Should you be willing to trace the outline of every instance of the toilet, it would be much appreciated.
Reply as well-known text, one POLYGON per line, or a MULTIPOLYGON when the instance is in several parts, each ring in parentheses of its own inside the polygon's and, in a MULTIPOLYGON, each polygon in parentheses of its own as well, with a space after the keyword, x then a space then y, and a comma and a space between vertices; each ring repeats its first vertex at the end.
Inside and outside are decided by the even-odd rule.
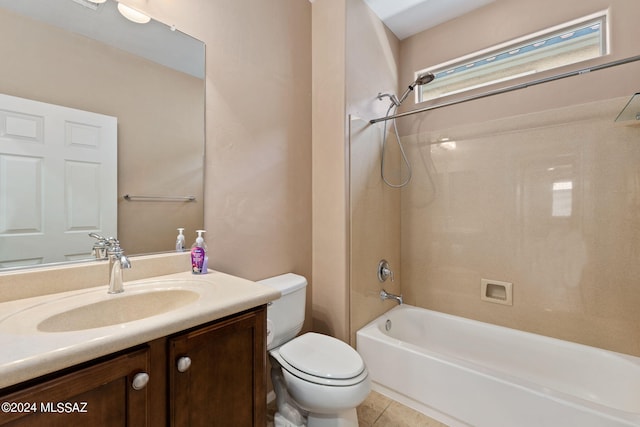
POLYGON ((281 298, 272 302, 267 309, 267 348, 272 367, 271 373, 278 409, 274 419, 275 427, 358 427, 358 422, 355 408, 364 401, 371 389, 369 376, 362 358, 351 346, 333 337, 312 332, 296 337, 302 328, 305 315, 306 291, 307 282, 304 277, 291 273, 263 280, 258 283, 274 288, 282 293, 281 298))

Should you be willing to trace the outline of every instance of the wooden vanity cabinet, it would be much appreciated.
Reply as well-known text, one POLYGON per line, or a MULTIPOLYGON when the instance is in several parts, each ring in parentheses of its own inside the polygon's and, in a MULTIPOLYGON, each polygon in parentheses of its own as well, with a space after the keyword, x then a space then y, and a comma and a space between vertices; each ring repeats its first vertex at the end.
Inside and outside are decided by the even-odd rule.
POLYGON ((0 411, 0 426, 68 427, 73 426, 108 427, 139 427, 264 426, 266 421, 266 306, 262 306, 167 337, 158 339, 139 347, 53 375, 0 391, 0 403, 13 402, 16 412, 0 411), (148 384, 137 390, 132 386, 135 381, 139 387, 145 378, 140 373, 149 374, 148 384), (36 411, 26 412, 25 404, 35 404, 36 411))
POLYGON ((266 421, 266 348, 265 344, 266 318, 264 309, 260 312, 251 312, 176 336, 169 340, 169 360, 174 361, 168 376, 170 396, 170 427, 229 426, 240 427, 263 426, 266 421))
POLYGON ((0 401, 3 406, 0 415, 0 425, 13 427, 24 426, 52 427, 87 426, 99 427, 147 426, 149 405, 148 386, 136 391, 132 387, 136 375, 149 372, 149 348, 142 348, 87 367, 83 367, 55 378, 44 381, 1 396, 0 401))

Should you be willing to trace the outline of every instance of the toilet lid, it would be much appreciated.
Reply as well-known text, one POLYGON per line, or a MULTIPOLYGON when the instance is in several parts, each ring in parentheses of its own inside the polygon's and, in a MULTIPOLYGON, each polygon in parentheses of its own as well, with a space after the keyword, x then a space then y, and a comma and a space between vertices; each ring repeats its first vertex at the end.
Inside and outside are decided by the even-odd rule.
POLYGON ((359 354, 351 347, 338 339, 325 335, 314 333, 306 333, 283 345, 279 350, 279 354, 285 361, 296 369, 313 376, 332 379, 347 379, 355 377, 362 373, 364 369, 364 363, 359 354))

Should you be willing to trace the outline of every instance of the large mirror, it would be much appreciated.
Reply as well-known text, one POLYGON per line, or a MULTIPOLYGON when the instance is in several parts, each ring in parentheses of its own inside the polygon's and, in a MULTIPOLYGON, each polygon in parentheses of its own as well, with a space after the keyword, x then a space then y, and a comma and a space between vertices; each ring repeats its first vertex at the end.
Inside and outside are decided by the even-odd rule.
MULTIPOLYGON (((203 227, 204 109, 204 43, 154 19, 144 24, 128 21, 117 9, 116 0, 98 4, 84 0, 0 0, 0 25, 3 35, 0 41, 0 95, 10 106, 0 105, 0 269, 91 259, 92 233, 117 237, 128 255, 152 253, 175 250, 176 228, 184 228, 188 243, 195 237, 195 230, 203 227), (114 124, 114 166, 103 165, 100 160, 77 160, 55 172, 49 170, 50 161, 31 150, 40 144, 39 137, 53 128, 44 112, 27 110, 29 103, 72 113, 95 115, 114 124), (61 193, 50 194, 51 188, 70 177, 76 186, 64 183, 61 193), (51 220, 58 215, 64 230, 52 234, 51 220), (110 167, 114 169, 112 178, 102 172, 110 167), (80 249, 67 250, 70 240, 80 249), (102 192, 110 194, 105 202, 102 192), (115 222, 108 222, 111 215, 115 222)), ((97 126, 81 124, 73 118, 65 120, 65 128, 74 128, 76 137, 102 142, 106 137, 91 132, 97 126)))

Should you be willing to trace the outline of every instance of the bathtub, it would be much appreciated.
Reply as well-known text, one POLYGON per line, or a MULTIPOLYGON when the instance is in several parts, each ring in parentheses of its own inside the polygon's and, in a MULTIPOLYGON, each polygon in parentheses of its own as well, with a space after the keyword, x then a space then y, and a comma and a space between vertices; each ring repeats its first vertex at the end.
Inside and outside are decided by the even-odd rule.
POLYGON ((375 390, 453 427, 617 427, 640 426, 640 358, 493 325, 402 304, 392 309, 357 332, 357 349, 365 361, 375 390))

